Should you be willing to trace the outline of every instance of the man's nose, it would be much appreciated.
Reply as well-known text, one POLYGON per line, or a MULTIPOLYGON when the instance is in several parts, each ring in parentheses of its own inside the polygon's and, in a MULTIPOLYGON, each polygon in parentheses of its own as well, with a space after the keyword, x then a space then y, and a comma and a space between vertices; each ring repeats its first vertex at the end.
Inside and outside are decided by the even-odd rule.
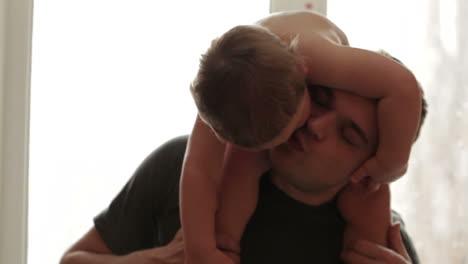
POLYGON ((320 115, 314 117, 314 116, 310 117, 307 122, 307 131, 313 135, 315 139, 319 141, 323 140, 332 133, 335 129, 337 125, 337 116, 335 112, 327 112, 320 115))

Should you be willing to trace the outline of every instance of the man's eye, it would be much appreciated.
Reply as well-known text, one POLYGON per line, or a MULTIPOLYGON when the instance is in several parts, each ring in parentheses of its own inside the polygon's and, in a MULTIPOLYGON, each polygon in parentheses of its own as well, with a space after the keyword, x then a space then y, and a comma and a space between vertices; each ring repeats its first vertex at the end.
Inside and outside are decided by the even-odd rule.
POLYGON ((313 102, 319 106, 324 107, 328 106, 327 105, 326 102, 323 101, 323 99, 320 99, 316 97, 312 99, 313 102))
POLYGON ((311 95, 311 98, 314 103, 321 107, 326 107, 328 106, 328 102, 327 98, 325 98, 323 94, 319 93, 316 93, 311 95))
POLYGON ((354 147, 358 145, 355 140, 356 135, 352 133, 356 133, 352 130, 353 129, 346 126, 343 126, 341 130, 341 135, 344 141, 348 144, 354 147))

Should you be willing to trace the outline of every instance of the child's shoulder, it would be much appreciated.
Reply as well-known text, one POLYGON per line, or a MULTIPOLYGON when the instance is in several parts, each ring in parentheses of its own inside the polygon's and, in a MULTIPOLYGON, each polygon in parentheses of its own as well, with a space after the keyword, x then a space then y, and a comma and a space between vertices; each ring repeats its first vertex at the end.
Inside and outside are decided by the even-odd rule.
POLYGON ((269 15, 269 16, 258 21, 257 24, 263 25, 264 24, 279 23, 290 22, 298 20, 305 21, 303 20, 312 21, 328 20, 326 17, 316 12, 312 11, 284 11, 282 12, 276 12, 269 15))

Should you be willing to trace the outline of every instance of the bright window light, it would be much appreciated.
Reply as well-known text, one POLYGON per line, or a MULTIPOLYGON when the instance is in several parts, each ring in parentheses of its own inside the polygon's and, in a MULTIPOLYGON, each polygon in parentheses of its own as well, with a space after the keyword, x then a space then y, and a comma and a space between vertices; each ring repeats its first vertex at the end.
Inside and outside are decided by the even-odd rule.
POLYGON ((352 46, 374 50, 383 49, 402 61, 408 68, 412 70, 422 86, 429 105, 427 118, 423 126, 420 136, 413 149, 407 175, 392 184, 392 206, 401 213, 421 259, 421 263, 433 264, 442 263, 468 263, 468 201, 466 193, 468 182, 468 165, 467 160, 468 132, 468 80, 465 73, 468 68, 468 33, 466 29, 468 6, 464 0, 435 0, 431 1, 419 0, 408 1, 404 0, 385 1, 365 0, 352 1, 346 0, 328 0, 328 17, 346 32, 352 46))
POLYGON ((143 159, 160 144, 176 136, 190 133, 196 113, 189 91, 189 85, 196 73, 200 54, 204 52, 212 39, 237 24, 250 24, 269 14, 269 1, 226 0, 168 1, 128 0, 115 1, 105 0, 42 0, 35 1, 33 42, 30 179, 28 264, 57 263, 63 252, 92 226, 92 218, 108 205, 143 159))

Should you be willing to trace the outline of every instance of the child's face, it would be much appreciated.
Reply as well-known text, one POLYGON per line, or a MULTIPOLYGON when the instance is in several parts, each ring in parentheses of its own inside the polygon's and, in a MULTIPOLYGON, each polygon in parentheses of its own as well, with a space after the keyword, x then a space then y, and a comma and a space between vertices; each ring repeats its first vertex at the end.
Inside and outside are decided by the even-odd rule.
POLYGON ((288 125, 272 140, 260 146, 256 150, 270 149, 279 145, 287 141, 294 132, 297 129, 301 127, 305 124, 309 117, 311 113, 311 104, 308 89, 305 89, 303 96, 298 106, 296 113, 292 117, 288 125))

